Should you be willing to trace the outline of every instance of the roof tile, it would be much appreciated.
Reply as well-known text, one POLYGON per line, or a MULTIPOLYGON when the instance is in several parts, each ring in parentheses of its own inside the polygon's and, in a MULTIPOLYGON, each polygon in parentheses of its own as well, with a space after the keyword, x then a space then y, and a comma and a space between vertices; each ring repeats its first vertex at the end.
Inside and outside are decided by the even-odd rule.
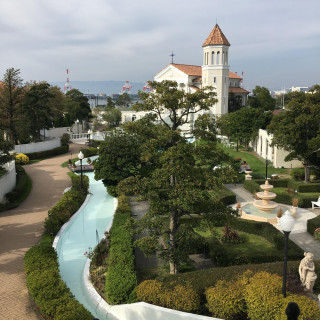
POLYGON ((211 45, 225 45, 230 46, 230 44, 218 25, 217 23, 211 32, 208 37, 205 41, 202 46, 203 47, 211 45))

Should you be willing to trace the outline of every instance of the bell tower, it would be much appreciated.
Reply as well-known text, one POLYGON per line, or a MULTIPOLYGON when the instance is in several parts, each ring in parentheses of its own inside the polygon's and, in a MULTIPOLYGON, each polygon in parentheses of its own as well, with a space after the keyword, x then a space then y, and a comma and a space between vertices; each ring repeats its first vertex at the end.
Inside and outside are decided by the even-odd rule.
POLYGON ((218 101, 211 109, 212 114, 220 116, 228 112, 228 101, 229 79, 228 51, 230 44, 218 25, 217 23, 208 37, 202 45, 203 49, 202 83, 202 87, 210 86, 214 88, 218 101))

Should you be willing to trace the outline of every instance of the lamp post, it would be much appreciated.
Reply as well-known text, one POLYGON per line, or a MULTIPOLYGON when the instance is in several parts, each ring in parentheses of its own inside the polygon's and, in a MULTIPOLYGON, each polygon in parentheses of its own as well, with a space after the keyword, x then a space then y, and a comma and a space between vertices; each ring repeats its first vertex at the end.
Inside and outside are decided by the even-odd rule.
POLYGON ((88 131, 88 144, 90 147, 90 139, 92 132, 92 131, 90 128, 88 131))
POLYGON ((78 155, 78 157, 80 160, 80 164, 81 180, 81 188, 83 188, 83 176, 82 165, 82 161, 84 157, 84 155, 81 150, 78 155))
POLYGON ((294 226, 295 221, 288 210, 287 210, 280 219, 280 225, 285 237, 284 259, 283 274, 283 279, 282 292, 284 299, 286 296, 286 291, 287 271, 287 263, 288 247, 288 243, 289 235, 292 230, 294 226))
POLYGON ((239 129, 236 129, 237 137, 237 143, 236 150, 238 153, 239 136, 239 129))
POLYGON ((267 180, 267 176, 268 166, 268 159, 266 159, 266 171, 265 180, 267 180))

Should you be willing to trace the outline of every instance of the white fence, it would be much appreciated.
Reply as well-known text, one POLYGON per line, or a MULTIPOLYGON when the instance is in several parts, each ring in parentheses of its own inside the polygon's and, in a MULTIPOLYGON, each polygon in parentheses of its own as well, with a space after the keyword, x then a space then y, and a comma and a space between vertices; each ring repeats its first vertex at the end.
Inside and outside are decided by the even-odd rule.
POLYGON ((13 160, 2 166, 7 170, 7 173, 3 175, 0 179, 0 201, 1 203, 4 199, 5 194, 13 190, 16 184, 16 180, 15 161, 13 160))
POLYGON ((43 151, 53 149, 61 146, 61 142, 60 138, 56 138, 56 139, 40 142, 25 144, 15 145, 14 151, 18 153, 30 153, 43 151))

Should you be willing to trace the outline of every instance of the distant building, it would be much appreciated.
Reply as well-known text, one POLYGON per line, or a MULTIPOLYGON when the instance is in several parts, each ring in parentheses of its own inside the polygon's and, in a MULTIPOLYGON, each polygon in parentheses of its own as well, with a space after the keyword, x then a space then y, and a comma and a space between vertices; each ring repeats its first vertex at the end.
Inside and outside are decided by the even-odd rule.
MULTIPOLYGON (((177 82, 181 90, 188 92, 193 92, 207 86, 211 86, 216 94, 218 102, 211 107, 209 113, 216 117, 228 113, 228 103, 229 95, 238 96, 241 102, 241 106, 247 105, 247 97, 249 92, 241 87, 242 81, 242 77, 230 71, 228 61, 228 51, 230 46, 229 42, 218 25, 216 24, 212 31, 202 45, 203 51, 203 65, 201 66, 171 63, 154 76, 154 81, 160 82, 164 80, 172 80, 177 82)), ((144 113, 135 114, 128 112, 123 112, 123 122, 130 121, 141 118, 144 113)))

